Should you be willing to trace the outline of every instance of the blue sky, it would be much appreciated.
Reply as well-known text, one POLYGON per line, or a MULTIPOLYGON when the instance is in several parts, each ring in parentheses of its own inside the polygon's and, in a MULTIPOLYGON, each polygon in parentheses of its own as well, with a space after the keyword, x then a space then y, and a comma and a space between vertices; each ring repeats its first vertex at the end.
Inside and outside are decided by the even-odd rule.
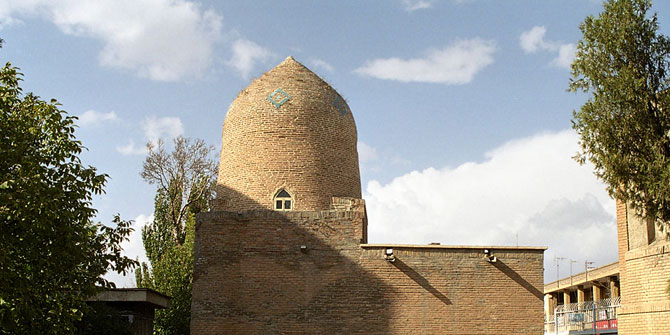
MULTIPOLYGON (((57 98, 69 113, 80 116, 78 135, 88 149, 82 159, 110 176, 106 194, 94 200, 101 221, 109 222, 115 212, 135 221, 138 228, 151 219, 155 189, 139 178, 145 142, 179 135, 201 138, 219 149, 225 111, 239 91, 290 54, 330 83, 348 101, 357 123, 363 188, 368 207, 371 243, 409 243, 542 245, 550 247, 545 254, 545 281, 556 279, 554 256, 604 265, 617 259, 614 204, 586 165, 581 167, 569 158, 577 151, 577 136, 570 129, 571 113, 586 100, 586 95, 567 92, 570 64, 580 33, 578 26, 586 16, 601 11, 600 1, 574 0, 548 1, 425 0, 351 1, 188 1, 184 0, 98 1, 7 0, 0 2, 0 37, 4 39, 0 60, 20 67, 25 75, 23 87, 47 99, 57 98)), ((658 1, 652 9, 658 13, 662 31, 666 31, 669 4, 658 1)), ((137 234, 127 245, 129 255, 141 257, 141 243, 137 234)), ((132 286, 132 279, 110 276, 123 286, 132 286)), ((562 262, 560 276, 567 276, 568 261, 562 262)))

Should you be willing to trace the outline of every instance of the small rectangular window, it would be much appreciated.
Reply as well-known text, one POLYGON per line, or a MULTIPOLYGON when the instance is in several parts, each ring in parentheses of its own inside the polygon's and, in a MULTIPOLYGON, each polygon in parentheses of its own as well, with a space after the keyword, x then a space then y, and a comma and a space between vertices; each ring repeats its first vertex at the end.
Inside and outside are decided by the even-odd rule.
POLYGON ((282 200, 277 200, 276 203, 276 209, 282 209, 282 200))
POLYGON ((284 209, 291 209, 291 200, 285 200, 284 203, 284 209))

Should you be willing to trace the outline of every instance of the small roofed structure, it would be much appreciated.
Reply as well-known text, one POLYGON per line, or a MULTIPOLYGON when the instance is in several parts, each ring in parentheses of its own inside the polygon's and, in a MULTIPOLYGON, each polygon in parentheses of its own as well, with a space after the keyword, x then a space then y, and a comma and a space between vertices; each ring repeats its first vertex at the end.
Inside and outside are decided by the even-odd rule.
POLYGON ((118 288, 116 289, 106 289, 94 297, 90 298, 87 302, 100 302, 119 312, 120 315, 129 322, 132 335, 148 335, 153 334, 153 324, 156 309, 163 309, 169 307, 170 297, 153 290, 145 288, 118 288))

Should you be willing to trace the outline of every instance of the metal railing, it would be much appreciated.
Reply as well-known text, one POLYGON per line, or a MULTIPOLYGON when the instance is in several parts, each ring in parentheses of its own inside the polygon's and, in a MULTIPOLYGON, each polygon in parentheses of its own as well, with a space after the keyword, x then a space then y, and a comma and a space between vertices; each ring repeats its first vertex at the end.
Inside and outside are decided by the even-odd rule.
POLYGON ((583 332, 591 329, 595 335, 601 331, 618 328, 617 314, 617 310, 620 306, 620 297, 592 301, 560 305, 555 308, 554 315, 545 316, 545 334, 568 334, 571 332, 583 332))

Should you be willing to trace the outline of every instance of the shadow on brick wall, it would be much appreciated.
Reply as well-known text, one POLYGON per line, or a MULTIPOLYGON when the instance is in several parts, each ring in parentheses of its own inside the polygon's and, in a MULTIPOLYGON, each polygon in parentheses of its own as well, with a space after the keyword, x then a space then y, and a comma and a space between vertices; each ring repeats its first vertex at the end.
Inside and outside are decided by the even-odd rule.
POLYGON ((536 297, 542 300, 544 297, 544 293, 532 284, 527 281, 518 273, 512 269, 499 259, 493 264, 493 265, 517 283, 536 297))
MULTIPOLYGON (((269 210, 256 210, 237 212, 219 210, 200 214, 197 219, 194 259, 194 274, 191 331, 196 334, 388 334, 390 313, 389 302, 394 290, 358 264, 363 229, 356 229, 357 225, 366 224, 364 211, 281 212, 269 210)), ((432 294, 441 294, 436 290, 427 288, 432 294)), ((423 285, 431 285, 423 278, 423 285)))
POLYGON ((446 305, 451 305, 452 303, 449 298, 448 298, 432 285, 430 283, 427 279, 399 259, 397 257, 392 264, 402 272, 423 288, 434 296, 446 305))

